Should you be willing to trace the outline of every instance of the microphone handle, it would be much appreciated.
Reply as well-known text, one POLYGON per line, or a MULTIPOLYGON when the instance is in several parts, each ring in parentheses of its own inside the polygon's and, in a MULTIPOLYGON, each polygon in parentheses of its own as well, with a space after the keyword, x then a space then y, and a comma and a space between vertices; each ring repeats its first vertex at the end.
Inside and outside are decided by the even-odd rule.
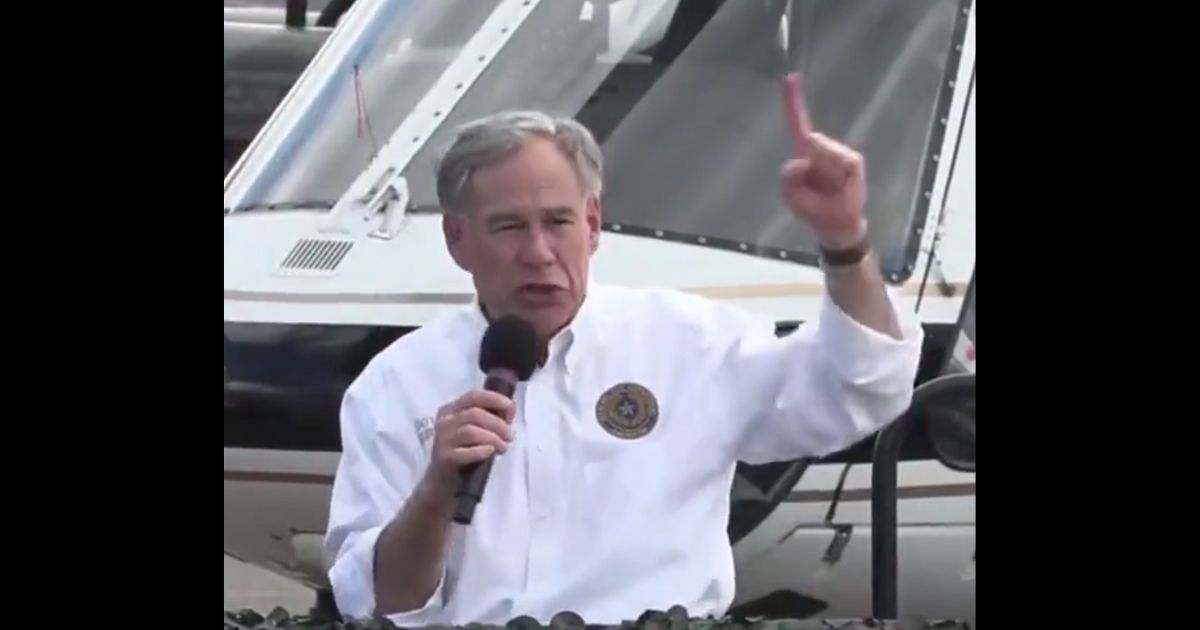
MULTIPOLYGON (((469 525, 472 521, 476 506, 481 500, 493 465, 494 455, 485 460, 464 466, 461 470, 462 481, 456 496, 456 506, 453 521, 458 524, 469 525)), ((511 400, 515 391, 515 382, 507 378, 489 374, 485 380, 484 389, 502 394, 511 400)))

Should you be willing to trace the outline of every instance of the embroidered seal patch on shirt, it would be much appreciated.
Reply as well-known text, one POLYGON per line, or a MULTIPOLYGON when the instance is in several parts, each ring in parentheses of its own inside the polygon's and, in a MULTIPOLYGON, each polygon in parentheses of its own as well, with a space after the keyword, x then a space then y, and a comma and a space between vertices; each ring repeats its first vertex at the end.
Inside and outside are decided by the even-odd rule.
POLYGON ((596 415, 601 426, 610 434, 623 439, 633 439, 643 437, 651 431, 657 422, 659 412, 657 400, 648 389, 635 383, 621 383, 609 389, 600 396, 596 406, 596 415))

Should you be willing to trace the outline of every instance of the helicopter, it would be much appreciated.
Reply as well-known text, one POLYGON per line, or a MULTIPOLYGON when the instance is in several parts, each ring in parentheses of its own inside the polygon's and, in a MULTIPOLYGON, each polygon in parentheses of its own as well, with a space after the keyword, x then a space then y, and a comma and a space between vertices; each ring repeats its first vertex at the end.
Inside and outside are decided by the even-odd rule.
MULTIPOLYGON (((286 5, 226 6, 226 140, 224 195, 224 553, 312 587, 321 606, 331 606, 322 543, 340 444, 338 413, 343 391, 373 356, 439 314, 471 303, 473 286, 444 250, 432 166, 459 124, 499 109, 531 107, 573 116, 592 129, 606 156, 605 223, 591 273, 602 283, 673 288, 723 301, 772 317, 781 336, 817 314, 824 291, 813 236, 784 213, 775 178, 791 147, 779 113, 778 78, 789 71, 803 74, 810 115, 818 126, 866 155, 872 237, 896 305, 916 312, 927 334, 918 385, 936 378, 949 365, 974 374, 975 162, 975 5, 967 0, 880 3, 870 0, 362 0, 314 9, 292 0, 286 5)), ((785 608, 791 616, 856 616, 870 609, 872 438, 820 459, 737 467, 729 525, 738 579, 735 607, 745 611, 785 608)), ((901 451, 897 471, 897 543, 902 571, 901 613, 974 621, 975 480, 972 467, 953 462, 919 436, 901 451)))

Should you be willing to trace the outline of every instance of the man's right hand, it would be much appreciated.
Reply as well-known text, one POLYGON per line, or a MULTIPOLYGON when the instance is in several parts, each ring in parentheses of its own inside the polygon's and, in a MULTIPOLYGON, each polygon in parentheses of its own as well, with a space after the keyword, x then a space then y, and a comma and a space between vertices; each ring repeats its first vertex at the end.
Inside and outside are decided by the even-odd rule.
POLYGON ((455 503, 453 498, 461 483, 460 468, 465 465, 480 462, 497 453, 505 453, 512 438, 511 424, 515 416, 515 404, 503 395, 486 391, 471 391, 439 409, 435 423, 431 461, 413 497, 383 530, 377 542, 374 581, 377 603, 375 614, 385 615, 420 608, 435 592, 442 575, 449 541, 449 534, 455 503))
POLYGON ((428 499, 442 506, 450 505, 461 481, 459 472, 462 466, 482 461, 497 453, 504 453, 512 439, 511 423, 515 416, 515 405, 512 400, 496 392, 478 390, 467 393, 439 409, 435 426, 431 462, 423 483, 428 499))

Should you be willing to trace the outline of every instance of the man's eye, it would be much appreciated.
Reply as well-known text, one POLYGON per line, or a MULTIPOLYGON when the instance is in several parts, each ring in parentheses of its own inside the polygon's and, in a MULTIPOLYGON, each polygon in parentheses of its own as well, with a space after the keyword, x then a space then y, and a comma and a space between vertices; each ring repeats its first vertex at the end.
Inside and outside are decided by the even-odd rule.
POLYGON ((571 218, 563 217, 559 217, 551 220, 554 225, 565 225, 573 223, 573 221, 571 218))

